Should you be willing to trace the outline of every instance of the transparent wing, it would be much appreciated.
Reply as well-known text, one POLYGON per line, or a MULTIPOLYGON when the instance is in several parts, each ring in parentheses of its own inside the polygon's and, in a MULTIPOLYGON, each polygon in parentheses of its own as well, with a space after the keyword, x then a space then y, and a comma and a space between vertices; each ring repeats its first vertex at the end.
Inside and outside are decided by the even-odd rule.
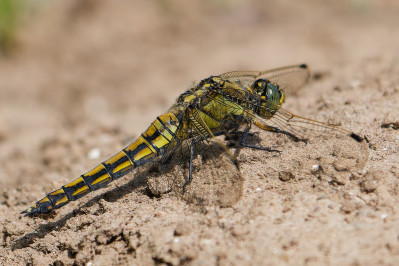
MULTIPOLYGON (((296 115, 282 108, 281 108, 269 119, 260 119, 261 123, 263 124, 277 129, 283 133, 288 133, 288 135, 292 135, 301 140, 307 140, 313 136, 321 135, 328 136, 335 136, 339 135, 343 136, 347 136, 353 139, 358 142, 362 142, 363 138, 351 131, 341 127, 339 125, 331 124, 307 118, 296 115)), ((255 119, 259 119, 258 117, 255 119)))
POLYGON ((195 204, 199 207, 210 206, 215 206, 228 207, 234 205, 240 198, 242 194, 243 184, 243 179, 240 171, 238 167, 227 155, 225 150, 216 142, 212 140, 208 141, 201 141, 195 144, 193 164, 192 181, 185 187, 185 191, 183 194, 183 186, 188 178, 190 169, 189 164, 190 160, 191 140, 189 139, 180 143, 170 150, 167 159, 163 157, 158 164, 154 163, 148 168, 145 175, 148 179, 148 187, 151 193, 158 196, 167 192, 171 192, 189 203, 195 204))
MULTIPOLYGON (((267 127, 272 127, 295 137, 299 139, 306 140, 313 136, 322 135, 326 136, 337 135, 346 135, 358 141, 362 141, 362 138, 354 133, 339 126, 340 125, 331 124, 315 120, 296 115, 270 102, 262 106, 253 102, 258 102, 253 99, 250 101, 245 98, 245 89, 235 83, 228 88, 223 89, 220 95, 229 96, 233 98, 241 99, 242 104, 240 106, 253 121, 258 121, 264 125, 263 129, 268 130, 267 127), (253 112, 254 109, 262 110, 259 113, 270 114, 268 119, 260 117, 253 112)), ((230 103, 225 96, 221 99, 214 98, 215 108, 227 106, 233 111, 235 111, 234 107, 230 103)), ((230 72, 225 74, 225 77, 230 76, 238 76, 237 72, 230 72)), ((266 71, 264 72, 257 72, 253 78, 257 78, 259 73, 263 73, 270 74, 266 71)), ((286 71, 298 69, 293 66, 286 71)), ((274 69, 271 73, 277 73, 274 69)))
POLYGON ((234 82, 239 80, 244 83, 253 81, 260 78, 266 79, 272 82, 277 84, 289 95, 293 95, 308 82, 311 76, 311 72, 309 68, 306 64, 301 64, 299 65, 294 65, 277 68, 263 71, 234 71, 221 74, 220 77, 227 79, 234 82))

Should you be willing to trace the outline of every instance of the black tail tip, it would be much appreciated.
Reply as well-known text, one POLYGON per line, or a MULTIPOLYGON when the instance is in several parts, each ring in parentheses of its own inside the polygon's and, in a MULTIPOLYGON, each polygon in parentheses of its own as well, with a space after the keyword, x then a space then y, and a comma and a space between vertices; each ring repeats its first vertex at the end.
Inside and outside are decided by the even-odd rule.
POLYGON ((33 207, 29 208, 21 212, 22 213, 19 213, 24 215, 24 217, 30 216, 28 217, 36 216, 41 213, 40 209, 38 208, 31 208, 33 207))
POLYGON ((308 65, 306 64, 301 64, 299 67, 302 69, 307 69, 308 67, 308 65))

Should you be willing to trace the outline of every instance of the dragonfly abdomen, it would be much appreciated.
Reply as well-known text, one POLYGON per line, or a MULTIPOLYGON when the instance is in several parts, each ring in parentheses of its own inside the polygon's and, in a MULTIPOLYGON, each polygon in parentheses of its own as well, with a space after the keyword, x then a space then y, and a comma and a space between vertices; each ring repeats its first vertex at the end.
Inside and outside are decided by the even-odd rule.
POLYGON ((175 133, 179 124, 178 120, 173 113, 167 113, 158 117, 155 121, 151 123, 150 127, 133 142, 121 151, 73 181, 52 192, 48 193, 44 198, 38 201, 34 205, 23 212, 27 215, 39 214, 52 212, 54 208, 59 208, 86 195, 90 192, 98 189, 104 187, 111 182, 125 175, 135 168, 143 164, 152 160, 159 155, 163 154, 171 141, 175 139, 175 133))

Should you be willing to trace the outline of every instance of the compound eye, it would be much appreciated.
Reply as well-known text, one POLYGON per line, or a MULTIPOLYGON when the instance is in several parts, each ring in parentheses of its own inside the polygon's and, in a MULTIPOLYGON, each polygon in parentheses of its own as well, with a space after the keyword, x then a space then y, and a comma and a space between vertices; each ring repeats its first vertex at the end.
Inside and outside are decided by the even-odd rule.
POLYGON ((269 83, 266 83, 266 85, 264 89, 263 88, 262 96, 264 96, 268 99, 270 99, 274 97, 275 97, 276 89, 276 88, 273 84, 269 83))
POLYGON ((273 89, 269 87, 268 86, 265 90, 266 94, 266 96, 270 96, 269 97, 273 96, 273 89))

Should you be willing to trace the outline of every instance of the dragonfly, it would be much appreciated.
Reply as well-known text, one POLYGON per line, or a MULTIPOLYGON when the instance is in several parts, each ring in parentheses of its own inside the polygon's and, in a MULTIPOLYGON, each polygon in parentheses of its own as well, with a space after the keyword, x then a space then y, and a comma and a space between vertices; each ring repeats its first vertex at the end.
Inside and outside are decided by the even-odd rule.
POLYGON ((319 133, 331 135, 345 135, 358 142, 362 141, 361 137, 353 132, 334 124, 325 123, 296 115, 282 108, 286 95, 285 90, 294 90, 304 85, 309 81, 311 74, 309 67, 305 64, 298 64, 262 71, 233 71, 206 78, 197 83, 180 95, 172 106, 163 114, 157 117, 139 137, 119 152, 71 182, 49 193, 22 213, 28 216, 51 213, 56 209, 61 207, 107 185, 139 167, 157 159, 159 164, 170 164, 184 145, 188 150, 188 177, 182 186, 183 190, 189 185, 193 177, 193 163, 196 147, 200 143, 214 140, 225 149, 226 154, 234 160, 235 156, 229 150, 217 137, 223 135, 237 135, 240 147, 256 149, 272 152, 279 152, 268 147, 247 143, 247 137, 253 133, 250 132, 253 127, 266 131, 286 135, 295 141, 305 141, 310 134, 319 133))

